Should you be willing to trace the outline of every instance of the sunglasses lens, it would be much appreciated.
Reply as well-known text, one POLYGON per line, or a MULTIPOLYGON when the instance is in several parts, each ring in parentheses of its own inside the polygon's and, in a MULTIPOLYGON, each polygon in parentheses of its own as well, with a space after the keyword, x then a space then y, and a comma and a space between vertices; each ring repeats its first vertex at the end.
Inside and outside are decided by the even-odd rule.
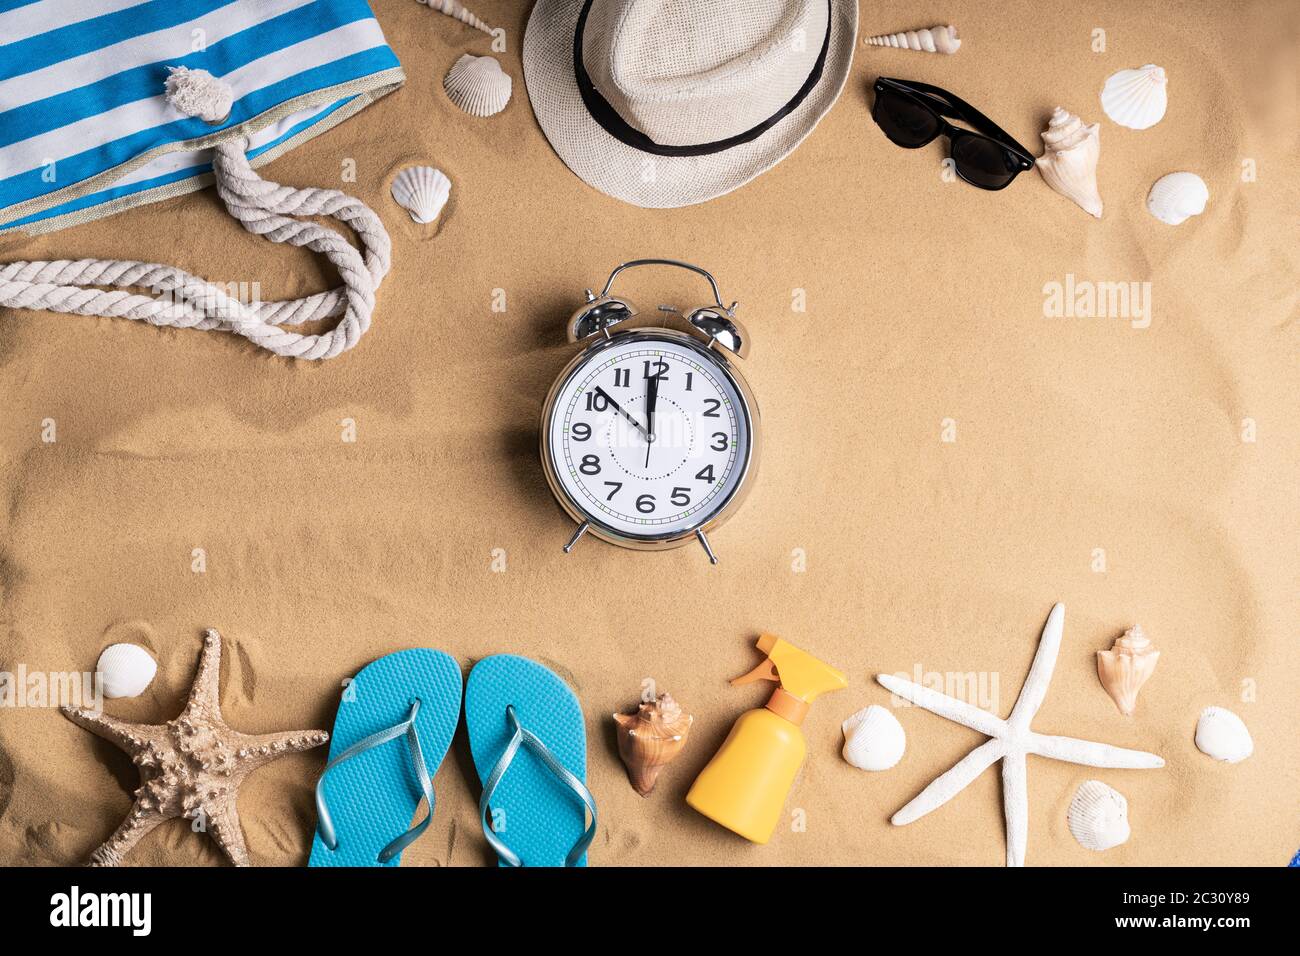
POLYGON ((917 148, 933 140, 940 130, 939 121, 932 112, 900 93, 887 89, 877 90, 873 113, 873 117, 879 126, 894 143, 907 148, 917 148))
POLYGON ((1016 176, 1020 169, 1006 149, 993 141, 978 135, 958 136, 952 144, 952 157, 959 173, 972 184, 988 189, 999 189, 1004 187, 1016 176))

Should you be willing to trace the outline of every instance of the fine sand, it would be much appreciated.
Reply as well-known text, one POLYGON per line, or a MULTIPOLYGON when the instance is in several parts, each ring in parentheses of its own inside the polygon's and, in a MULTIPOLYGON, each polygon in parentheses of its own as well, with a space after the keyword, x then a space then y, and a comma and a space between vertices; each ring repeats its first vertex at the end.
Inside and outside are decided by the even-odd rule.
MULTIPOLYGON (((107 642, 132 639, 158 655, 159 677, 140 699, 108 702, 110 714, 156 723, 179 712, 207 625, 224 633, 223 702, 227 721, 244 732, 331 726, 341 682, 375 657, 410 645, 443 648, 464 664, 504 651, 538 658, 573 684, 588 716, 590 784, 601 808, 591 864, 1002 864, 1000 779, 993 769, 932 816, 896 830, 888 817, 980 739, 976 733, 914 708, 898 711, 909 745, 897 768, 867 775, 839 760, 840 720, 868 703, 890 703, 874 673, 928 671, 997 679, 999 715, 1013 705, 1053 601, 1067 604, 1065 641, 1036 729, 1159 752, 1163 771, 1106 771, 1030 759, 1030 865, 1283 865, 1300 845, 1297 627, 1297 308, 1300 268, 1294 3, 870 3, 859 36, 950 20, 965 40, 952 58, 858 47, 847 89, 832 112, 791 158, 736 193, 688 210, 643 211, 603 197, 570 174, 543 139, 528 104, 519 56, 526 4, 473 0, 475 11, 506 28, 515 94, 504 115, 480 121, 455 110, 440 80, 461 52, 488 53, 487 38, 406 0, 373 2, 409 77, 406 87, 264 169, 281 183, 345 187, 371 202, 393 233, 394 259, 369 335, 346 357, 318 365, 272 358, 239 338, 82 317, 4 313, 0 327, 0 671, 86 671, 107 642), (711 568, 698 548, 643 555, 584 540, 569 557, 559 550, 573 528, 549 494, 536 454, 539 405, 565 361, 564 319, 621 259, 676 256, 711 268, 753 332, 753 357, 743 366, 763 408, 764 462, 745 509, 713 537, 721 563, 711 568), (740 712, 763 701, 766 689, 726 685, 758 661, 752 642, 762 629, 782 635, 848 673, 850 689, 818 700, 805 724, 810 754, 772 844, 753 847, 686 808, 682 796, 740 712), (890 145, 869 118, 869 81, 882 72, 950 87, 1038 153, 1038 131, 1058 103, 1101 125, 1104 219, 1093 220, 1029 172, 1000 194, 942 179, 942 144, 908 152, 890 145), (670 690, 697 719, 690 744, 648 800, 632 792, 616 755, 609 713, 632 704, 645 677, 670 690), (1163 654, 1132 718, 1121 717, 1095 678, 1094 652, 1139 621, 1163 654), (1163 123, 1140 133, 1104 119, 1096 95, 1110 72, 1150 62, 1169 71, 1170 108, 1163 123), (1102 855, 1078 847, 1064 812, 1077 785, 1095 776, 1127 795, 1133 839, 1102 855), (1150 283, 1151 319, 1044 317, 1045 285, 1075 281, 1150 283), (387 196, 395 172, 419 160, 447 171, 454 193, 436 228, 417 227, 387 196), (1192 745, 1197 714, 1209 704, 1232 708, 1253 731, 1256 754, 1237 766, 1214 763, 1192 745), (1151 182, 1180 168, 1200 173, 1212 193, 1206 213, 1174 229, 1142 208, 1151 182)), ((126 814, 137 779, 128 758, 46 707, 0 710, 0 863, 81 863, 126 814)), ((218 281, 260 281, 268 299, 321 290, 336 280, 321 258, 246 235, 208 190, 49 236, 0 240, 0 259, 117 257, 174 263, 218 281)), ((254 863, 302 865, 310 843, 322 750, 278 760, 250 777, 238 806, 254 863)), ((489 863, 476 818, 478 786, 463 733, 436 777, 438 814, 404 866, 489 863)), ((176 821, 150 835, 129 858, 136 864, 218 864, 216 847, 176 821)), ((629 275, 627 293, 646 303, 696 303, 704 289, 684 274, 629 275)))

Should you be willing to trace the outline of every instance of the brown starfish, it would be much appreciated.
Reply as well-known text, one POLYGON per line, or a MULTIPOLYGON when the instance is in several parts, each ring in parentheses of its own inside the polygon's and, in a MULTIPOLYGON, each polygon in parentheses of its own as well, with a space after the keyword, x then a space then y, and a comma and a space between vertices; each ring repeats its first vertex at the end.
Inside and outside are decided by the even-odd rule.
POLYGON ((251 865, 236 807, 239 786, 250 772, 277 758, 319 746, 329 740, 326 731, 314 730, 248 735, 232 730, 222 719, 219 700, 221 643, 216 629, 206 629, 202 653, 186 707, 178 717, 162 725, 134 724, 93 711, 62 706, 62 712, 72 721, 123 749, 138 767, 141 781, 132 810, 113 835, 90 855, 90 866, 116 866, 138 841, 166 819, 183 818, 200 822, 220 848, 237 867, 251 865))

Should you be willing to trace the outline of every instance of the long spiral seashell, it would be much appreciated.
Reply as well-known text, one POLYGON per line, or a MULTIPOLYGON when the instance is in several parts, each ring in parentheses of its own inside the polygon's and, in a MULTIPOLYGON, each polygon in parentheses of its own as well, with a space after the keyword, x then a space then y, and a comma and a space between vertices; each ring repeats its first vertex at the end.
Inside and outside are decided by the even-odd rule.
POLYGON ((493 33, 492 28, 481 19, 469 11, 460 3, 455 0, 419 0, 417 1, 432 10, 454 18, 479 30, 490 35, 493 33))
POLYGON ((961 45, 956 28, 950 25, 938 25, 930 28, 869 37, 863 42, 867 45, 896 48, 922 52, 949 54, 955 53, 961 45))

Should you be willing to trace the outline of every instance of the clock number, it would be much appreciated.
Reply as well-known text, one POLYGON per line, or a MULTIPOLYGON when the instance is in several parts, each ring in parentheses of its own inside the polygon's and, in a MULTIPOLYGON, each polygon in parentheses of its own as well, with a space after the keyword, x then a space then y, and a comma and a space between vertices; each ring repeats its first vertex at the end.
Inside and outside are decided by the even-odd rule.
POLYGON ((655 512, 655 497, 651 494, 643 494, 636 499, 636 507, 639 512, 647 514, 655 512))
POLYGON ((617 387, 630 387, 630 369, 624 368, 614 368, 614 385, 617 387))
POLYGON ((601 469, 599 456, 593 454, 584 456, 581 461, 579 471, 586 475, 595 475, 600 473, 601 469))
POLYGON ((571 434, 574 440, 580 442, 587 441, 591 436, 591 426, 586 423, 578 422, 571 427, 571 434))
POLYGON ((609 494, 606 500, 611 501, 616 493, 623 487, 623 482, 607 481, 603 483, 607 486, 612 486, 613 490, 609 494))
POLYGON ((709 464, 698 472, 695 477, 699 480, 711 483, 715 481, 713 465, 709 464))
POLYGON ((671 500, 673 504, 679 507, 685 507, 690 504, 689 489, 684 487, 674 487, 672 491, 671 500))
POLYGON ((703 417, 720 418, 719 409, 722 404, 720 400, 710 398, 705 400, 705 405, 708 406, 706 410, 703 414, 703 417))
POLYGON ((686 372, 686 385, 685 390, 689 392, 693 390, 692 386, 693 384, 693 372, 686 372))
POLYGON ((727 434, 720 432, 715 432, 711 437, 715 440, 715 444, 710 445, 710 449, 716 451, 726 451, 729 445, 729 440, 727 434))
POLYGON ((655 378, 661 381, 667 380, 669 367, 666 361, 660 360, 651 361, 646 359, 643 363, 644 369, 643 379, 655 378), (652 367, 655 369, 652 375, 652 367))
POLYGON ((587 411, 603 412, 609 408, 609 404, 608 400, 604 394, 596 391, 590 391, 585 394, 587 411))

